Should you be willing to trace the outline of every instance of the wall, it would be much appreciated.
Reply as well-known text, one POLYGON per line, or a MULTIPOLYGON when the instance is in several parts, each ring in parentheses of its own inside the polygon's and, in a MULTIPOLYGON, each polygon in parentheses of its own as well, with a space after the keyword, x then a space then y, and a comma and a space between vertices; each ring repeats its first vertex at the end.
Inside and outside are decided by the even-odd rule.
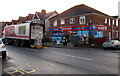
POLYGON ((2 36, 2 25, 0 23, 0 39, 2 36))
MULTIPOLYGON (((104 31, 104 37, 109 38, 109 33, 111 33, 110 37, 111 35, 111 39, 116 39, 116 29, 118 31, 119 30, 120 31, 118 28, 118 26, 116 26, 116 18, 110 17, 111 16, 106 16, 95 14, 87 14, 85 15, 86 19, 86 24, 82 25, 84 26, 85 25, 103 25, 107 27, 107 30, 104 31), (105 23, 105 18, 107 18, 107 23, 105 23), (114 25, 113 24, 113 20, 115 20, 114 25)), ((72 17, 58 18, 57 21, 57 26, 56 27, 67 26, 83 26, 81 25, 79 23, 79 16, 70 16, 72 17), (74 24, 70 24, 70 18, 75 18, 75 23, 74 24), (63 25, 60 24, 60 20, 62 19, 65 19, 65 24, 63 25)), ((53 21, 56 19, 54 19, 50 20, 51 29, 52 28, 54 27, 53 25, 53 21)), ((120 32, 119 35, 120 37, 120 32)))

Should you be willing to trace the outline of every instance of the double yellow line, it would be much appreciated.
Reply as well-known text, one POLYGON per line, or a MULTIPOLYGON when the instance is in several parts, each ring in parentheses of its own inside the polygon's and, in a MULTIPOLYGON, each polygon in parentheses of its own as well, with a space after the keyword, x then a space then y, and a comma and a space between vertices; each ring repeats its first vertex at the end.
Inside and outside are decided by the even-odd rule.
POLYGON ((11 75, 14 76, 15 73, 19 73, 21 74, 17 76, 20 76, 24 74, 28 74, 32 73, 36 71, 37 70, 33 69, 29 71, 27 71, 21 68, 18 68, 18 69, 14 67, 10 67, 3 70, 6 72, 6 73, 11 75))

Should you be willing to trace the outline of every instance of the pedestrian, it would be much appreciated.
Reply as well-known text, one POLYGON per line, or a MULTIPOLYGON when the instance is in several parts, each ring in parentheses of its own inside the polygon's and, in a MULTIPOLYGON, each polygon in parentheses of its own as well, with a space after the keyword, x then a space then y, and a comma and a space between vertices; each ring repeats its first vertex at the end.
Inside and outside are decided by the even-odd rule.
POLYGON ((63 41, 62 39, 63 45, 67 45, 67 38, 65 37, 63 37, 63 41))

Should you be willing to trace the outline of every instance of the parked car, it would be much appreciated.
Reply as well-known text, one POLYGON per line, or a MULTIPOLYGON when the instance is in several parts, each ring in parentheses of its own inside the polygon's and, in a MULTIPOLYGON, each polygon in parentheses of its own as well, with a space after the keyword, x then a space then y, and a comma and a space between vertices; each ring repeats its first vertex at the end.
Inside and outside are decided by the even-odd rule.
POLYGON ((2 59, 6 59, 7 55, 6 51, 6 47, 4 43, 3 44, 2 39, 0 39, 0 56, 2 56, 2 59))
POLYGON ((102 43, 103 49, 111 48, 120 49, 120 41, 116 40, 112 40, 108 42, 104 42, 103 45, 102 43))

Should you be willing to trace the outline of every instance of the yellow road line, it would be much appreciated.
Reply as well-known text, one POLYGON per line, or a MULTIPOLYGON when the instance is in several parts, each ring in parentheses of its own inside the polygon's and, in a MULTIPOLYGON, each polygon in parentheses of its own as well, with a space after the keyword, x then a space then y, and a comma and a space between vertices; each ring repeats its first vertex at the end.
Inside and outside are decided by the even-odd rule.
POLYGON ((22 73, 20 74, 25 74, 25 73, 13 67, 8 67, 10 68, 4 69, 5 72, 11 75, 17 72, 22 73), (9 70, 15 70, 11 72, 9 70))
POLYGON ((37 70, 33 69, 30 71, 23 70, 22 68, 19 68, 20 70, 26 73, 28 73, 28 74, 36 71, 37 70))

